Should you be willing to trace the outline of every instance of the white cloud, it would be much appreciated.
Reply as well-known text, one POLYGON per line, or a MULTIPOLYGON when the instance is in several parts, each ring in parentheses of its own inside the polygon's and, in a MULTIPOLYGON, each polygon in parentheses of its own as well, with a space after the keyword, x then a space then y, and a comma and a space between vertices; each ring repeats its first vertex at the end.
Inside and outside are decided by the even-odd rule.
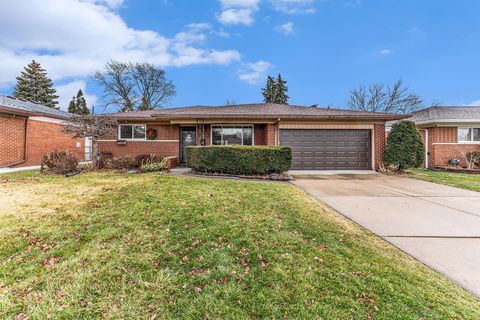
POLYGON ((79 89, 82 89, 88 107, 91 108, 91 106, 96 104, 97 100, 96 96, 87 93, 86 84, 85 80, 76 80, 62 85, 58 85, 55 87, 57 91, 57 95, 59 95, 59 103, 60 109, 65 111, 68 109, 68 105, 71 100, 73 96, 76 96, 79 89))
POLYGON ((316 9, 314 7, 314 0, 269 0, 275 10, 283 13, 290 14, 295 14, 304 13, 311 14, 316 12, 316 9))
POLYGON ((259 62, 245 64, 244 68, 238 72, 239 79, 246 82, 250 84, 255 84, 265 77, 268 71, 272 66, 269 62, 263 61, 257 61, 259 62))
POLYGON ((469 106, 480 106, 480 100, 474 100, 476 101, 472 101, 472 102, 467 105, 469 106))
POLYGON ((192 24, 171 39, 151 30, 140 30, 129 27, 126 23, 113 9, 123 4, 122 0, 2 0, 0 4, 0 30, 9 30, 0 36, 0 86, 11 85, 24 66, 34 59, 41 63, 47 70, 50 77, 55 80, 76 79, 87 76, 99 69, 110 59, 125 61, 147 61, 159 66, 183 66, 200 63, 217 64, 226 64, 239 60, 240 54, 233 50, 220 50, 194 47, 197 43, 204 42, 209 33, 207 24, 192 24))
POLYGON ((247 25, 252 25, 254 22, 253 14, 258 10, 258 5, 261 0, 220 0, 222 11, 216 15, 217 20, 221 23, 225 25, 235 25, 240 24, 247 25))
POLYGON ((257 6, 260 1, 261 0, 220 0, 220 2, 223 8, 241 7, 246 8, 252 8, 257 6))
POLYGON ((279 32, 283 33, 285 35, 289 35, 294 33, 294 23, 292 22, 288 22, 277 26, 275 29, 279 32))
POLYGON ((392 50, 387 48, 381 50, 380 49, 379 54, 384 55, 388 55, 392 53, 392 50))
MULTIPOLYGON (((227 25, 234 25, 241 24, 249 26, 255 22, 254 15, 259 8, 258 7, 262 0, 220 0, 220 3, 222 7, 222 11, 216 14, 217 20, 221 23, 227 25)), ((286 14, 297 14, 301 13, 311 14, 316 12, 314 5, 315 0, 269 0, 268 1, 274 10, 286 14)), ((263 1, 267 2, 267 0, 263 0, 263 1)))
POLYGON ((252 25, 254 22, 253 14, 254 10, 252 9, 236 9, 230 8, 232 9, 227 9, 218 14, 217 18, 219 22, 225 25, 233 25, 237 24, 252 25))

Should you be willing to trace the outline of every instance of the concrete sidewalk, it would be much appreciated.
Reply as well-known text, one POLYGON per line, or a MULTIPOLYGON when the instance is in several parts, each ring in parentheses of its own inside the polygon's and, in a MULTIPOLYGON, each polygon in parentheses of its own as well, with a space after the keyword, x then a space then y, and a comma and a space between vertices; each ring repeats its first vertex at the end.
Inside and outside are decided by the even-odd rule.
POLYGON ((317 176, 313 177, 295 176, 294 184, 347 217, 358 223, 465 288, 480 298, 480 193, 402 177, 395 177, 378 174, 372 175, 343 175, 317 176))

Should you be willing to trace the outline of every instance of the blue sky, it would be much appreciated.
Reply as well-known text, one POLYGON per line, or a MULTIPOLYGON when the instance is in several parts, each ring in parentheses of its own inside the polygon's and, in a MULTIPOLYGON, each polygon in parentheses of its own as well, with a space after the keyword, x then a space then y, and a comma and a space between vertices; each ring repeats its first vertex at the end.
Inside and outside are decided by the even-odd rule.
POLYGON ((439 0, 227 0, 28 0, 21 1, 8 0, 0 2, 0 92, 8 94, 12 91, 16 76, 31 59, 36 59, 46 67, 60 94, 63 109, 71 96, 80 88, 87 92, 87 100, 102 111, 101 91, 88 77, 110 58, 127 61, 148 61, 164 68, 177 87, 178 95, 168 104, 172 106, 197 105, 220 105, 231 99, 239 103, 259 102, 266 75, 281 73, 288 82, 291 104, 344 106, 350 89, 362 84, 377 82, 391 83, 400 78, 415 92, 423 97, 428 105, 434 98, 445 104, 465 104, 480 103, 479 59, 480 55, 480 2, 472 0, 455 1, 439 0))

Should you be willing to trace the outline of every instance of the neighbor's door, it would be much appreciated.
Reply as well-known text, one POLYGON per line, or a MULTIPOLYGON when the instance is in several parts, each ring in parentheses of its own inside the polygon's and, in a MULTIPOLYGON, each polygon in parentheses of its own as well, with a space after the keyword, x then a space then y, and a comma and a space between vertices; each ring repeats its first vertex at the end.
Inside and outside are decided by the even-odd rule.
POLYGON ((196 132, 195 127, 181 127, 180 130, 180 161, 181 163, 185 163, 186 159, 186 147, 189 146, 195 146, 196 142, 196 132))

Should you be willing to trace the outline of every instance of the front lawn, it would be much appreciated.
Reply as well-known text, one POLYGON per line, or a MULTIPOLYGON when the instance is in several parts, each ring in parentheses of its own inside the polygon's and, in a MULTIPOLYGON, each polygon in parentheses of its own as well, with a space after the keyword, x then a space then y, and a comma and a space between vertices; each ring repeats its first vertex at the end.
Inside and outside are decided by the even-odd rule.
POLYGON ((97 173, 83 174, 70 178, 41 176, 37 173, 24 173, 16 175, 0 175, 0 198, 4 199, 0 207, 0 318, 15 319, 157 319, 480 319, 480 301, 441 276, 370 233, 334 213, 291 185, 192 178, 163 177, 156 174, 132 175, 97 173))
POLYGON ((411 177, 418 179, 451 186, 480 192, 480 175, 444 172, 428 170, 416 169, 409 169, 408 171, 415 174, 411 177))

